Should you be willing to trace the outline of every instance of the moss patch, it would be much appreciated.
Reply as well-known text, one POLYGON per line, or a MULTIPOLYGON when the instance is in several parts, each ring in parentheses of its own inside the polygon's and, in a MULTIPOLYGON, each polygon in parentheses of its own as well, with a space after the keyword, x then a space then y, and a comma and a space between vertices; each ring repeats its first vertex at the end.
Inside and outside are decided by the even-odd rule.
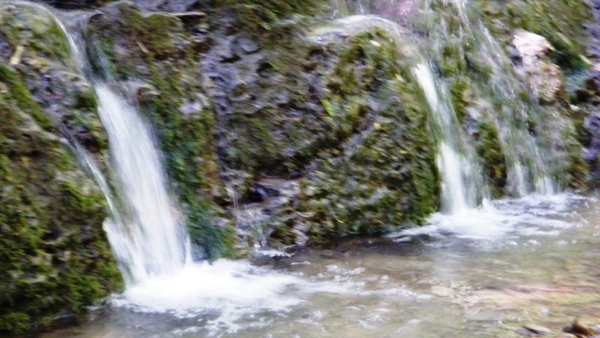
MULTIPOLYGON (((121 283, 120 274, 112 257, 102 226, 106 213, 105 199, 94 185, 80 170, 76 162, 60 143, 58 137, 44 130, 34 118, 21 108, 18 100, 12 97, 14 89, 0 94, 0 143, 0 202, 3 206, 0 212, 0 267, 2 271, 0 279, 0 331, 19 332, 46 325, 61 316, 78 314, 88 305, 114 291, 121 283)), ((1 86, 12 87, 13 85, 1 82, 1 86)))

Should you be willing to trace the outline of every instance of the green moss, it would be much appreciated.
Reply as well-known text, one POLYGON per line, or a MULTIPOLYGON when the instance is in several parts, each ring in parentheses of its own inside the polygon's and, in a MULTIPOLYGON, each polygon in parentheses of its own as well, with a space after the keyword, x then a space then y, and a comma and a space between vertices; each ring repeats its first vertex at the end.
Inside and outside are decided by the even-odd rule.
POLYGON ((106 215, 106 207, 104 197, 94 185, 80 170, 76 162, 62 146, 58 137, 42 129, 37 121, 21 109, 21 105, 9 91, 0 95, 0 119, 4 122, 0 127, 0 139, 4 140, 0 153, 0 213, 0 267, 3 273, 0 277, 0 332, 20 332, 34 329, 52 323, 58 316, 81 313, 86 306, 116 290, 121 284, 121 277, 108 246, 102 224, 106 215))
POLYGON ((32 115, 40 126, 46 130, 51 131, 56 130, 51 120, 42 110, 39 104, 34 99, 29 91, 29 90, 18 74, 12 69, 0 63, 0 81, 7 84, 10 94, 10 98, 15 100, 18 104, 20 109, 32 115))
POLYGON ((585 57, 585 42, 586 38, 585 23, 592 18, 591 9, 588 2, 583 0, 548 1, 538 0, 511 0, 507 1, 491 0, 478 0, 484 18, 487 22, 495 36, 502 40, 510 39, 514 30, 521 29, 533 32, 547 38, 555 49, 554 60, 559 66, 568 71, 573 71, 588 67, 585 57))
POLYGON ((495 126, 488 122, 482 122, 478 127, 478 133, 475 137, 477 154, 483 159, 483 168, 491 188, 493 197, 498 198, 502 197, 504 194, 507 181, 507 174, 506 159, 500 145, 499 135, 495 126))
POLYGON ((30 320, 29 316, 25 313, 19 312, 14 312, 1 317, 0 318, 0 332, 4 332, 23 333, 29 329, 30 320))

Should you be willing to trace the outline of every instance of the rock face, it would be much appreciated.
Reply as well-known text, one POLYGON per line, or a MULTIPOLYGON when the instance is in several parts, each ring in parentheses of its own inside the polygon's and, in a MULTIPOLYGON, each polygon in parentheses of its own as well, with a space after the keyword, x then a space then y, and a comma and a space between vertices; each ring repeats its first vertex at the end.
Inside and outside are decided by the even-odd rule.
POLYGON ((144 16, 130 3, 113 3, 102 9, 103 14, 92 19, 88 32, 89 41, 99 41, 101 51, 106 54, 117 77, 125 81, 131 78, 141 79, 157 90, 157 95, 140 105, 157 128, 180 199, 186 207, 194 238, 213 256, 222 254, 234 231, 246 242, 257 243, 256 233, 262 234, 270 246, 294 245, 354 233, 378 233, 409 223, 417 224, 438 206, 438 176, 434 158, 436 150, 427 134, 427 112, 415 84, 409 85, 409 67, 397 62, 405 58, 387 33, 374 27, 358 32, 341 29, 317 36, 310 35, 299 20, 289 20, 269 29, 243 30, 227 14, 210 17, 197 13, 186 16, 159 14, 144 16), (204 216, 210 210, 222 226, 207 224, 204 216), (254 219, 240 216, 246 208, 256 211, 254 219), (265 181, 289 182, 274 186, 297 188, 279 190, 265 181), (282 195, 276 208, 270 202, 282 195))
POLYGON ((78 313, 87 305, 105 296, 120 285, 120 274, 113 259, 101 225, 107 216, 104 196, 80 168, 72 151, 68 149, 65 137, 78 140, 92 151, 99 152, 105 147, 106 141, 95 113, 95 100, 88 83, 68 66, 69 53, 64 35, 47 12, 35 7, 25 7, 2 4, 0 8, 0 122, 0 255, 0 332, 29 330, 78 313))

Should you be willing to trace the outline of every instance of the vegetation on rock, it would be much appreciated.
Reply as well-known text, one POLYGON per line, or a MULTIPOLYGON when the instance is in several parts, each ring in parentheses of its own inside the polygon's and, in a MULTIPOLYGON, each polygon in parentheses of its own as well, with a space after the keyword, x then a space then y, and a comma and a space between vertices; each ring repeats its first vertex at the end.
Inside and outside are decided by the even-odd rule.
POLYGON ((96 145, 89 150, 99 151, 104 147, 105 137, 101 129, 92 132, 85 126, 99 125, 95 110, 95 99, 89 94, 90 87, 67 66, 69 53, 65 37, 49 15, 34 9, 3 5, 0 9, 1 36, 5 38, 3 48, 16 52, 20 48, 25 48, 18 60, 14 57, 8 63, 9 53, 3 54, 0 66, 0 186, 0 296, 0 332, 20 332, 50 324, 58 319, 79 314, 87 306, 118 289, 121 283, 120 273, 112 256, 102 225, 107 213, 104 196, 95 185, 81 170, 74 154, 65 147, 62 131, 77 139, 96 145), (51 92, 46 86, 53 84, 51 92))

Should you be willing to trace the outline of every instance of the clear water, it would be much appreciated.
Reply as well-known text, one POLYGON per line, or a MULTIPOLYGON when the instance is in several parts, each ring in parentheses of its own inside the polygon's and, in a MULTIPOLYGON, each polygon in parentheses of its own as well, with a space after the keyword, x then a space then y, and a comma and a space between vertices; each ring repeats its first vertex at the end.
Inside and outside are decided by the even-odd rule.
POLYGON ((435 215, 428 226, 391 235, 383 239, 355 239, 274 262, 266 266, 254 267, 244 262, 219 261, 212 265, 205 264, 158 281, 130 289, 125 294, 114 296, 111 309, 92 313, 82 326, 45 335, 44 338, 69 337, 458 337, 520 337, 518 330, 524 323, 542 325, 557 332, 576 317, 592 322, 600 317, 600 271, 597 264, 600 258, 600 212, 597 199, 569 195, 529 197, 519 200, 503 200, 460 215, 435 215))

